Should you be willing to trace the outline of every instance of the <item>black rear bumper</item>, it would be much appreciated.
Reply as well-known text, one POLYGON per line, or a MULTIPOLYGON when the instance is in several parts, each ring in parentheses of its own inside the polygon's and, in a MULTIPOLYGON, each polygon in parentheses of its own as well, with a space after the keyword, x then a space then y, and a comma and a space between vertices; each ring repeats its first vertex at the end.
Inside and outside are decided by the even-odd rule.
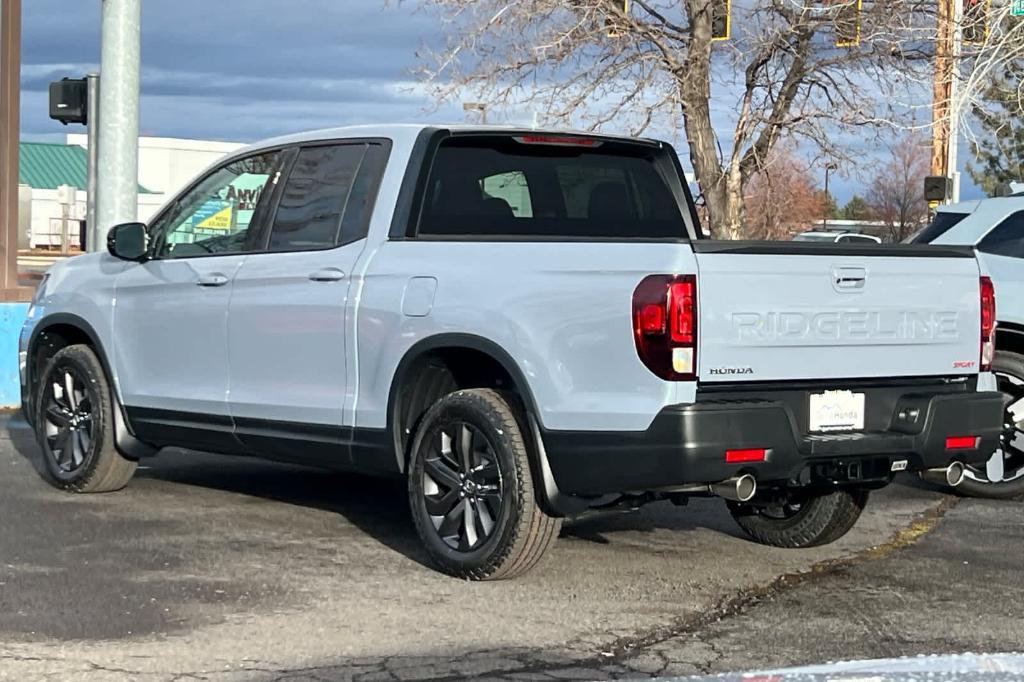
POLYGON ((664 408, 645 432, 582 432, 548 431, 543 434, 546 453, 555 482, 562 494, 589 495, 664 490, 686 485, 719 482, 741 473, 752 473, 761 484, 798 485, 822 479, 838 482, 884 482, 891 478, 894 463, 905 459, 907 472, 948 466, 953 460, 972 464, 984 462, 997 447, 1002 427, 1003 397, 999 392, 948 392, 926 393, 913 390, 867 399, 880 407, 869 409, 868 430, 825 434, 806 433, 806 418, 797 418, 797 400, 789 391, 786 398, 761 400, 745 398, 708 400, 664 408), (726 450, 767 448, 764 462, 726 463, 726 450), (947 437, 977 436, 977 448, 946 450, 947 437))

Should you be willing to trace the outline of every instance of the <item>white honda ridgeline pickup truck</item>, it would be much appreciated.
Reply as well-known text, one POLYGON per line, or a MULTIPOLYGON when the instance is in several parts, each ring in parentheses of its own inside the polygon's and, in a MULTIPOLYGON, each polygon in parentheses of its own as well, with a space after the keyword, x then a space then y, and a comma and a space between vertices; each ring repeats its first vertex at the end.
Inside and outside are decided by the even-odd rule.
POLYGON ((853 526, 869 496, 900 471, 916 471, 956 485, 966 463, 983 463, 999 446, 1004 401, 990 374, 995 294, 970 248, 906 245, 724 242, 704 240, 674 149, 662 142, 560 132, 468 127, 381 126, 338 129, 279 138, 241 150, 201 175, 147 225, 119 224, 109 234, 109 252, 79 256, 52 268, 38 289, 20 343, 24 412, 38 433, 48 478, 59 488, 79 492, 115 491, 128 483, 139 460, 166 446, 270 458, 326 468, 406 476, 412 516, 425 548, 440 570, 473 580, 512 577, 533 567, 557 535, 562 518, 595 509, 712 494, 725 498, 738 524, 759 543, 802 548, 836 540, 853 526))

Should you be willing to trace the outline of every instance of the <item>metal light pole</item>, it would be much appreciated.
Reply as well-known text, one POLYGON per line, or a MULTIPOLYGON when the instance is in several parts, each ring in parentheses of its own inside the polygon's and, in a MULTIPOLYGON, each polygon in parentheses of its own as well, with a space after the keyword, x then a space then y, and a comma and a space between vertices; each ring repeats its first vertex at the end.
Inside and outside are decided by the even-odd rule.
POLYGON ((837 165, 833 162, 826 162, 825 167, 824 199, 826 203, 823 210, 822 227, 823 230, 827 230, 828 211, 829 207, 828 202, 830 197, 829 192, 829 179, 830 171, 837 169, 837 165))
POLYGON ((102 248, 102 241, 97 240, 97 218, 96 205, 98 190, 97 184, 98 178, 99 152, 99 95, 100 79, 98 73, 89 73, 86 78, 87 82, 87 118, 88 160, 86 226, 87 233, 86 250, 92 252, 102 248))
POLYGON ((100 246, 105 243, 107 233, 113 225, 137 219, 140 42, 141 0, 102 0, 102 25, 101 70, 103 81, 99 99, 99 126, 98 165, 96 177, 95 222, 93 226, 94 244, 100 246))

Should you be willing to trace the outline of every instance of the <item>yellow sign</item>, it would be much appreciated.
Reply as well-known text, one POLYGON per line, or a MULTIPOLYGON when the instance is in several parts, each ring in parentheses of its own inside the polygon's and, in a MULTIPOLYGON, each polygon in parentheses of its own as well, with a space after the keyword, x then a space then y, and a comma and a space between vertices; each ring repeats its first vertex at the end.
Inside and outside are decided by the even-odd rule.
POLYGON ((226 230, 230 229, 232 225, 232 205, 227 206, 203 220, 195 227, 207 229, 226 230))

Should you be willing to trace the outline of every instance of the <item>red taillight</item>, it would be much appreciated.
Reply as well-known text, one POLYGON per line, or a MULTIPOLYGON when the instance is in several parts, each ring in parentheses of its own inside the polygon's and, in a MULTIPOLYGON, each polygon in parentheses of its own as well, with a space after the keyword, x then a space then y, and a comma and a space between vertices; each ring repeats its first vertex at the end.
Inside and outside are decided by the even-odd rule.
POLYGON ((946 450, 958 450, 975 449, 978 447, 979 437, 975 436, 955 436, 946 438, 946 450))
POLYGON ((990 371, 995 349, 996 310, 995 291, 992 280, 986 276, 982 276, 980 280, 981 315, 981 350, 980 365, 981 371, 990 371))
POLYGON ((643 306, 639 314, 639 327, 643 334, 663 334, 665 330, 665 309, 663 305, 657 304, 650 304, 643 306))
POLYGON ((601 146, 602 141, 593 138, 569 136, 541 135, 525 135, 513 137, 514 140, 522 144, 557 146, 574 146, 595 148, 601 146))
POLYGON ((694 279, 674 282, 670 285, 669 300, 671 308, 671 338, 674 343, 693 345, 694 341, 694 334, 696 321, 694 316, 696 305, 695 301, 696 291, 696 283, 694 279))
POLYGON ((697 284, 695 275, 653 275, 646 278, 637 286, 633 296, 633 324, 636 347, 641 361, 658 376, 667 380, 692 380, 696 378, 697 300, 697 284))
POLYGON ((761 462, 765 461, 767 450, 763 449, 747 449, 727 450, 725 457, 726 463, 738 463, 761 462))

